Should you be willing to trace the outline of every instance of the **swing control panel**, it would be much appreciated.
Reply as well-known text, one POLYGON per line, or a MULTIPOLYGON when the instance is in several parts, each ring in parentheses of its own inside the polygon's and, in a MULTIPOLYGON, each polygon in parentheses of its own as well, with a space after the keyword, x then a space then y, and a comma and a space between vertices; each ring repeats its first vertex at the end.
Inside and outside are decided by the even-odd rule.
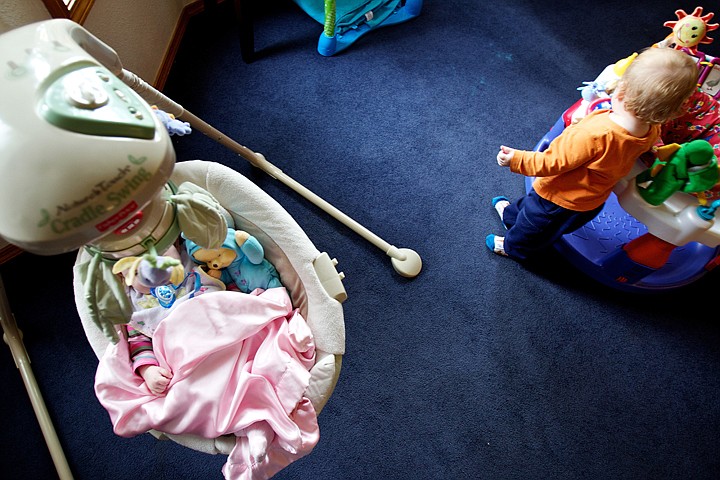
POLYGON ((0 152, 0 222, 0 236, 27 251, 43 255, 50 255, 73 251, 85 245, 119 240, 113 232, 120 231, 128 244, 140 230, 130 231, 130 221, 156 201, 174 169, 175 152, 164 125, 148 104, 121 80, 122 66, 115 52, 74 22, 64 19, 54 19, 24 26, 0 35, 0 152))
POLYGON ((46 90, 40 105, 40 113, 49 122, 57 127, 79 133, 91 135, 152 139, 155 134, 155 124, 152 117, 153 113, 139 101, 126 85, 104 68, 99 66, 93 66, 71 71, 57 78, 46 90))

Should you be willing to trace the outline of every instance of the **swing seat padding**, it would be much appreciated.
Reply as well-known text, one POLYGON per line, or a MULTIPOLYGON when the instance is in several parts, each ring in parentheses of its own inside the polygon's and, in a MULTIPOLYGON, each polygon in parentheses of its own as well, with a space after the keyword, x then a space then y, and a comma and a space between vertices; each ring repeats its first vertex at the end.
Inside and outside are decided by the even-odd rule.
MULTIPOLYGON (((263 246, 266 258, 276 267, 281 281, 289 292, 294 306, 304 317, 313 334, 316 348, 316 362, 310 371, 311 377, 306 393, 317 413, 321 411, 331 395, 337 381, 345 348, 345 333, 342 305, 326 292, 312 264, 321 254, 289 213, 265 192, 241 174, 221 164, 199 160, 177 162, 170 180, 177 185, 187 181, 202 187, 213 195, 227 212, 234 222, 234 228, 246 231, 257 238, 263 246)), ((79 315, 89 342, 98 358, 103 355, 110 341, 90 318, 77 265, 87 261, 90 256, 81 248, 76 261, 74 276, 75 297, 79 315)), ((180 444, 202 452, 227 454, 234 447, 234 438, 226 436, 215 439, 207 439, 190 435, 167 435, 160 432, 150 431, 158 438, 169 438, 180 444)))

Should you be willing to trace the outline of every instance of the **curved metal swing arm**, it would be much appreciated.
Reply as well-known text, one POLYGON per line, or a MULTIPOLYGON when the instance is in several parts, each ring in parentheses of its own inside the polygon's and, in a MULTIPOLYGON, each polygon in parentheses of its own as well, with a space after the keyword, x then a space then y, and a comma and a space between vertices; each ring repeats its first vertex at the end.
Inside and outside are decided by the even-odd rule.
POLYGON ((133 73, 123 69, 118 76, 129 86, 148 102, 184 121, 188 122, 194 128, 242 157, 253 165, 297 192, 309 201, 342 223, 381 250, 392 259, 393 266, 400 275, 410 278, 418 275, 422 267, 422 262, 418 254, 412 250, 393 246, 335 207, 287 175, 280 169, 265 159, 263 155, 253 151, 237 142, 187 110, 160 92, 133 73))

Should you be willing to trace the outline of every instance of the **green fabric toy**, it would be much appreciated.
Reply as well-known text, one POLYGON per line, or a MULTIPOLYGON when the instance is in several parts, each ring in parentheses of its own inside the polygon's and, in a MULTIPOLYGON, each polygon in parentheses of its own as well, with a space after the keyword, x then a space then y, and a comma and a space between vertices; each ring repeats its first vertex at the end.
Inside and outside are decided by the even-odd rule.
MULTIPOLYGON (((128 322, 132 313, 132 305, 125 291, 125 286, 113 270, 114 261, 103 258, 102 252, 92 248, 85 249, 92 256, 87 260, 75 266, 83 287, 83 299, 88 308, 88 314, 91 319, 114 344, 118 341, 115 325, 128 322)), ((207 248, 218 248, 224 243, 227 234, 228 225, 219 203, 208 191, 192 183, 186 182, 178 186, 176 194, 170 196, 168 201, 173 204, 176 211, 175 230, 194 242, 207 248)), ((152 263, 157 256, 154 239, 146 239, 148 253, 141 257, 152 263)), ((164 250, 171 245, 162 245, 164 250)))
POLYGON ((681 145, 673 144, 662 147, 658 152, 658 157, 650 168, 637 175, 636 184, 639 193, 645 201, 656 206, 661 204, 675 192, 680 191, 687 193, 694 193, 703 191, 711 188, 718 182, 719 174, 717 160, 712 147, 706 140, 694 140, 681 145))

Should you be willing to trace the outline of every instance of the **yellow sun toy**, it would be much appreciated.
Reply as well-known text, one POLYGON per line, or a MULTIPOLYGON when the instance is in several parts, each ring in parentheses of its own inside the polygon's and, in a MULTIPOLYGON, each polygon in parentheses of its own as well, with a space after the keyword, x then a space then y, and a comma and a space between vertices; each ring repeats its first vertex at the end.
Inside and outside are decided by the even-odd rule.
POLYGON ((714 40, 707 36, 707 32, 715 30, 720 26, 716 23, 712 24, 708 23, 715 14, 711 12, 703 16, 703 8, 698 6, 694 10, 691 14, 687 14, 684 10, 680 9, 675 11, 678 21, 665 21, 664 26, 672 28, 673 32, 662 42, 662 46, 666 46, 678 49, 686 48, 693 54, 697 54, 697 46, 700 44, 709 44, 714 40))

